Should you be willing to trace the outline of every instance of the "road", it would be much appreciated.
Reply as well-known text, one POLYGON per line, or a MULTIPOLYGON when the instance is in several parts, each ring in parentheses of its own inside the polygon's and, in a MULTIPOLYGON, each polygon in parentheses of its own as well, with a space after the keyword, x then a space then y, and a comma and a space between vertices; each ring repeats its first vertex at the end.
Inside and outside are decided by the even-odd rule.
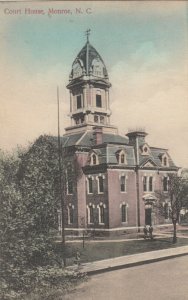
POLYGON ((184 256, 177 258, 171 259, 146 265, 139 266, 121 270, 114 271, 93 276, 85 283, 81 284, 75 291, 70 294, 63 297, 66 300, 143 300, 188 300, 188 256, 184 256))

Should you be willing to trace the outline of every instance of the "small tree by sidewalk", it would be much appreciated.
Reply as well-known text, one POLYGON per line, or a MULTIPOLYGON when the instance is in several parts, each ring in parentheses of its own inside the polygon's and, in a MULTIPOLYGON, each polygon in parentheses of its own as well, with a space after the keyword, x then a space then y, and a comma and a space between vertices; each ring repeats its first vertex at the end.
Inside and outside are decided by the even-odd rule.
POLYGON ((166 192, 156 191, 158 201, 156 203, 157 209, 158 207, 159 214, 166 218, 167 214, 169 219, 171 219, 173 226, 173 243, 177 243, 177 224, 179 220, 180 214, 182 207, 188 207, 188 182, 181 177, 176 174, 170 174, 172 173, 168 174, 167 190, 166 192))

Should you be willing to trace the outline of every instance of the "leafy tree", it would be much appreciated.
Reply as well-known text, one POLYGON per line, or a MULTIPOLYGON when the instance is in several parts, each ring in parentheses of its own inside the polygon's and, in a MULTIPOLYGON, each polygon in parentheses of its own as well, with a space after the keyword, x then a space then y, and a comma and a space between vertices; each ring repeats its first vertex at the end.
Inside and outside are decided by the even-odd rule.
POLYGON ((18 156, 8 155, 0 152, 0 199, 1 203, 0 218, 1 268, 2 289, 4 292, 0 299, 6 299, 6 289, 16 292, 24 290, 29 290, 40 280, 41 274, 45 274, 46 279, 48 271, 55 267, 61 266, 62 257, 62 253, 55 251, 53 241, 51 235, 52 231, 57 228, 57 211, 59 203, 58 165, 56 140, 47 136, 40 136, 27 152, 20 150, 18 156), (43 268, 47 268, 44 273, 43 268))
POLYGON ((164 193, 163 191, 162 193, 158 191, 156 192, 158 200, 157 204, 156 205, 158 208, 159 213, 164 217, 165 217, 166 213, 168 213, 173 225, 173 243, 177 243, 177 224, 179 220, 182 207, 188 207, 188 183, 185 179, 180 176, 176 174, 169 173, 168 176, 168 191, 164 193), (168 209, 168 212, 165 210, 168 209))

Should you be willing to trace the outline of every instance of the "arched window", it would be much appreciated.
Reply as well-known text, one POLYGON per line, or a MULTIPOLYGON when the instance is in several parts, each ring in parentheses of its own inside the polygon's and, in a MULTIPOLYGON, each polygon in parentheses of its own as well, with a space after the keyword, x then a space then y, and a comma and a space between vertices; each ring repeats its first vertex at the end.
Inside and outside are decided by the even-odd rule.
POLYGON ((153 177, 151 175, 149 178, 149 191, 153 191, 153 177))
POLYGON ((121 192, 125 192, 126 190, 126 179, 125 175, 122 175, 120 178, 120 190, 121 192))
POLYGON ((88 177, 87 180, 87 188, 88 194, 92 194, 93 192, 93 177, 88 177))
POLYGON ((74 206, 75 205, 69 204, 68 209, 68 224, 73 224, 74 220, 74 206))
POLYGON ((88 224, 93 224, 94 222, 94 205, 92 205, 91 202, 87 208, 88 210, 88 224))
POLYGON ((97 177, 98 183, 98 192, 99 194, 104 193, 104 176, 100 175, 97 177))
POLYGON ((96 165, 100 162, 98 162, 98 158, 97 154, 93 153, 90 155, 90 165, 96 165))
POLYGON ((96 165, 97 159, 96 160, 96 155, 94 153, 92 157, 93 161, 93 165, 96 165))
POLYGON ((164 177, 163 180, 163 191, 166 192, 168 191, 168 177, 164 177))
POLYGON ((127 205, 126 204, 122 204, 121 209, 121 219, 122 223, 128 222, 127 221, 127 205))
POLYGON ((104 224, 105 222, 105 213, 104 206, 105 205, 101 204, 99 206, 99 223, 104 224))
POLYGON ((120 150, 122 151, 117 151, 116 156, 119 164, 126 164, 127 163, 126 158, 126 154, 124 150, 120 150))

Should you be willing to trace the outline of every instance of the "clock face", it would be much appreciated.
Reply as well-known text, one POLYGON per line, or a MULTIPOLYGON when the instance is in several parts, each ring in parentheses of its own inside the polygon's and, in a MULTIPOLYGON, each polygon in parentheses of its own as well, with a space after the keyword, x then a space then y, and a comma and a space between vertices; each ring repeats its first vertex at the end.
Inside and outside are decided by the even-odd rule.
POLYGON ((74 64, 73 67, 73 78, 76 78, 81 76, 82 74, 82 69, 79 63, 78 62, 74 64))

